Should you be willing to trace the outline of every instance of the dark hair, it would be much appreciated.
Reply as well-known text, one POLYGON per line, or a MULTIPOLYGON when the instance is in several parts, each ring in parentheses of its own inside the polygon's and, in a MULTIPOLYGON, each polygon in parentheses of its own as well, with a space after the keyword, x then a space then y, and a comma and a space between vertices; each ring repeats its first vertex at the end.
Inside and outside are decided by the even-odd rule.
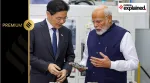
POLYGON ((63 11, 68 11, 69 9, 69 5, 65 2, 62 0, 51 0, 47 5, 47 11, 50 12, 51 15, 53 15, 58 12, 63 11))

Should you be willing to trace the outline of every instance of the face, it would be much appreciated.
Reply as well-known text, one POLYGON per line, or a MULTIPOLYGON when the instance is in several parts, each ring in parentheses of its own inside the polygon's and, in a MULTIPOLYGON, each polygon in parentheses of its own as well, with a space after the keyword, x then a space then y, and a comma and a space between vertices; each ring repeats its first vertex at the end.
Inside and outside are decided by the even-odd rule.
POLYGON ((107 31, 109 27, 109 19, 110 21, 109 17, 105 16, 103 12, 96 12, 92 14, 92 21, 96 30, 96 33, 99 35, 101 35, 107 31))
POLYGON ((52 25, 53 26, 58 29, 66 22, 67 15, 67 11, 62 11, 58 12, 56 14, 52 15, 48 12, 47 11, 47 15, 48 19, 52 25))

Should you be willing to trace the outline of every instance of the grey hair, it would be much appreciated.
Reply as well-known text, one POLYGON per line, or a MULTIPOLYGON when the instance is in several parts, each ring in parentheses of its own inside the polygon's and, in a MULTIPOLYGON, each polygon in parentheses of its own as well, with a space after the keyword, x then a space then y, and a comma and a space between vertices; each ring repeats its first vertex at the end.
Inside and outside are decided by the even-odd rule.
POLYGON ((108 16, 112 16, 112 14, 111 9, 110 11, 107 7, 105 10, 104 8, 104 13, 106 17, 108 16))

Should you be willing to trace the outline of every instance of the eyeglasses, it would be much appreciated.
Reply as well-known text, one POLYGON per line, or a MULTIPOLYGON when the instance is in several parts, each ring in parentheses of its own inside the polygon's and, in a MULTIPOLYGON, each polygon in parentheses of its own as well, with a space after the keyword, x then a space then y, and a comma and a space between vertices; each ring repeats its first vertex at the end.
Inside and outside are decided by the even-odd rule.
POLYGON ((56 19, 59 23, 61 20, 66 21, 67 17, 64 18, 60 17, 56 17, 56 19))

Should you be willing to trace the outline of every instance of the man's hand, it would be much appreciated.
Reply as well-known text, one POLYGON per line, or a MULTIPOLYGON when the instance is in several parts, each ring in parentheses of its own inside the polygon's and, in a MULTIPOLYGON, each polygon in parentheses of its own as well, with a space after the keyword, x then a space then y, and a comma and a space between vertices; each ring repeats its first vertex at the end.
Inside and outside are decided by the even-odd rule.
POLYGON ((66 78, 67 72, 68 71, 64 69, 60 71, 61 73, 61 74, 57 76, 57 80, 56 81, 60 83, 63 83, 66 78))
POLYGON ((87 69, 82 68, 78 68, 78 71, 82 72, 86 70, 87 69))
POLYGON ((60 67, 59 67, 55 64, 51 64, 53 63, 49 64, 48 69, 49 72, 54 75, 57 76, 62 73, 59 71, 61 70, 60 67))
POLYGON ((110 68, 111 64, 111 62, 109 58, 101 52, 100 51, 100 55, 104 58, 102 59, 93 57, 92 56, 90 60, 92 64, 96 67, 99 67, 110 68))

